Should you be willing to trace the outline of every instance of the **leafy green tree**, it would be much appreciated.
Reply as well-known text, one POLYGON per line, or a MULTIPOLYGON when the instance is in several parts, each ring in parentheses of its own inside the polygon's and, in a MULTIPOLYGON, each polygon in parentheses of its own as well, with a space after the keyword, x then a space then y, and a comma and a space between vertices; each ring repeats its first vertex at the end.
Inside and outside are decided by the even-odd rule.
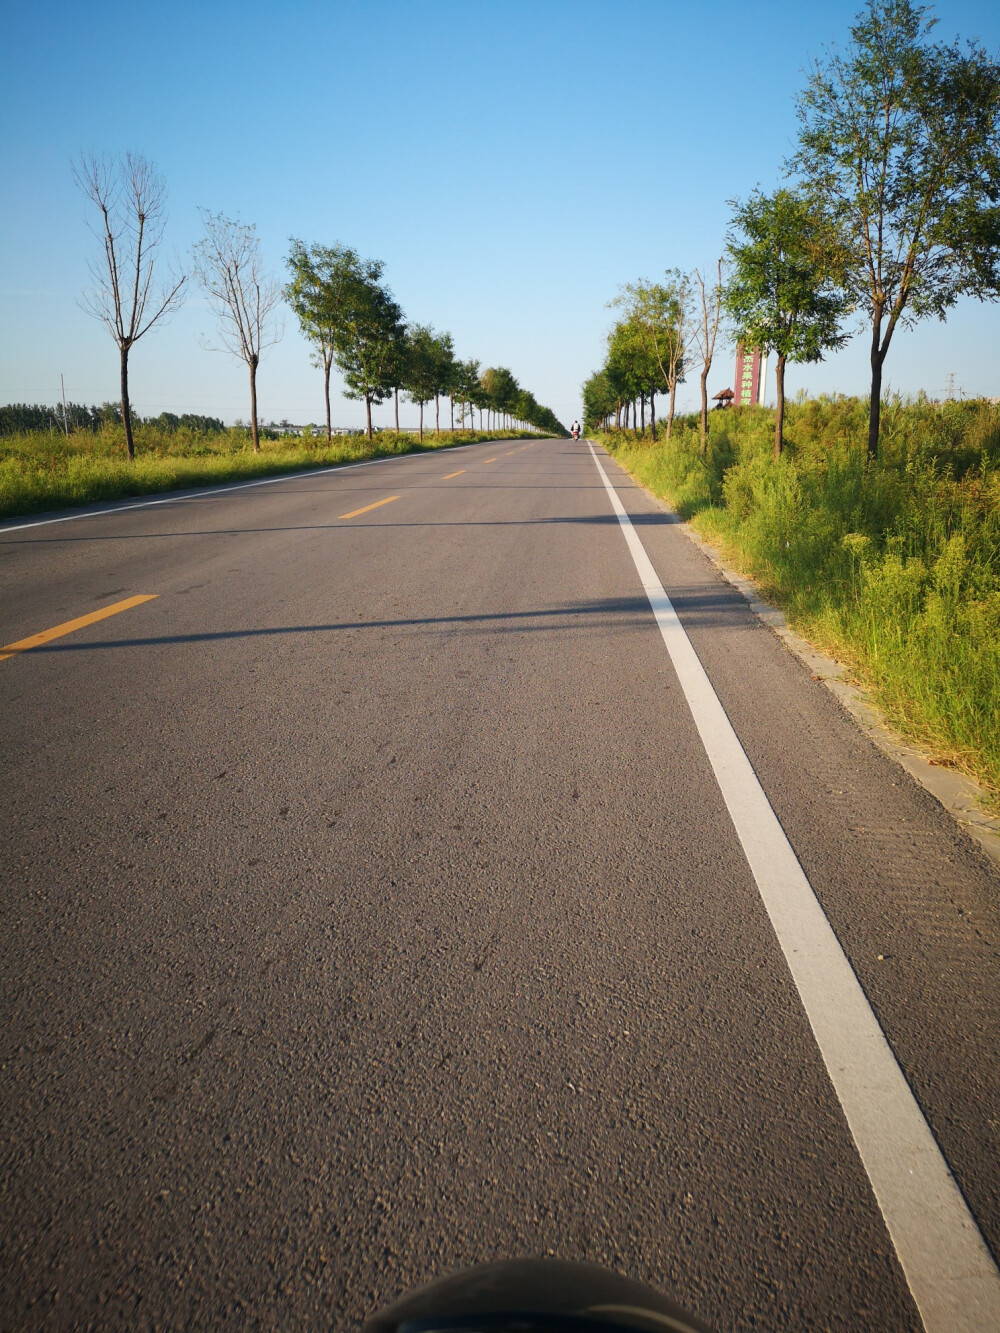
POLYGON ((135 453, 128 378, 130 350, 155 324, 180 306, 185 275, 171 276, 160 286, 154 280, 156 258, 164 230, 166 192, 164 182, 150 162, 137 153, 126 153, 119 157, 82 155, 74 173, 77 185, 98 211, 101 221, 96 233, 101 243, 102 258, 90 265, 94 286, 82 298, 83 309, 106 325, 119 350, 120 368, 121 412, 128 460, 133 462, 135 453))
MULTIPOLYGON (((434 352, 436 372, 435 401, 435 432, 440 434, 440 397, 443 393, 450 396, 454 380, 455 364, 453 341, 450 332, 434 336, 434 352)), ((454 424, 452 416, 452 429, 454 424)))
POLYGON ((481 380, 488 404, 496 416, 498 430, 504 418, 510 414, 516 404, 519 387, 517 380, 509 369, 504 367, 491 367, 482 373, 481 380))
MULTIPOLYGON (((61 402, 55 406, 20 404, 9 404, 0 406, 0 437, 28 431, 49 430, 56 425, 73 431, 84 430, 95 433, 100 430, 103 420, 102 409, 69 402, 65 406, 65 413, 61 402)), ((114 406, 114 422, 120 423, 120 406, 114 406)))
POLYGON ((626 430, 629 426, 629 414, 638 392, 638 382, 635 370, 635 359, 636 343, 633 332, 624 322, 618 322, 609 332, 607 340, 607 355, 605 365, 606 376, 615 394, 619 417, 626 430))
POLYGON ((540 414, 540 407, 532 393, 525 389, 520 389, 517 396, 515 411, 516 418, 522 428, 536 424, 540 414))
POLYGON ((347 398, 366 402, 366 437, 372 438, 372 405, 381 403, 393 392, 399 369, 400 344, 404 337, 405 326, 401 308, 380 281, 383 269, 382 261, 371 261, 371 274, 350 285, 342 320, 335 337, 335 359, 344 377, 347 398))
POLYGON ((487 430, 489 421, 489 413, 491 409, 491 400, 487 386, 486 371, 480 371, 477 364, 477 383, 471 386, 473 406, 479 411, 479 427, 481 432, 484 428, 483 413, 487 413, 487 430))
MULTIPOLYGON (((646 284, 630 284, 623 288, 609 306, 623 308, 626 316, 613 327, 608 339, 609 359, 617 364, 618 377, 626 386, 627 397, 634 412, 636 399, 641 404, 641 434, 645 434, 645 410, 647 385, 652 381, 655 388, 655 365, 644 335, 646 331, 642 316, 640 290, 646 284)), ((653 412, 653 433, 655 439, 655 406, 653 412)), ((655 394, 650 393, 651 400, 655 403, 655 394)))
POLYGON ((776 352, 776 415, 774 445, 775 459, 782 453, 786 364, 821 361, 825 352, 843 345, 847 337, 839 329, 848 309, 847 300, 836 285, 840 266, 840 243, 835 229, 816 201, 800 192, 781 189, 768 196, 757 190, 743 203, 736 201, 728 241, 732 269, 723 294, 724 306, 738 339, 747 347, 776 352))
POLYGON ((620 347, 615 355, 609 344, 609 352, 602 371, 607 389, 614 407, 615 428, 619 429, 624 425, 627 429, 628 417, 623 411, 631 402, 633 387, 630 381, 630 370, 627 361, 622 357, 620 347))
POLYGON ((405 389, 408 370, 409 342, 409 329, 401 319, 397 327, 389 348, 386 360, 384 377, 387 390, 392 393, 394 406, 394 427, 397 435, 400 431, 399 414, 399 392, 405 389))
POLYGON ((264 268, 255 226, 202 210, 206 236, 194 247, 195 273, 217 317, 222 348, 245 362, 249 370, 251 406, 251 429, 254 453, 259 452, 259 429, 256 376, 263 350, 280 340, 284 330, 275 315, 281 298, 280 286, 264 268))
POLYGON ((590 376, 583 386, 582 393, 584 408, 584 425, 587 430, 602 428, 606 429, 618 406, 616 398, 608 378, 607 371, 602 369, 590 376))
POLYGON ((508 429, 513 423, 513 418, 517 403, 520 390, 520 386, 516 378, 508 368, 500 367, 499 372, 500 378, 499 405, 502 412, 506 415, 508 422, 508 429))
POLYGON ((456 362, 456 368, 454 386, 454 392, 458 397, 461 407, 461 419, 464 426, 466 411, 468 407, 470 422, 474 428, 474 407, 480 391, 479 377, 480 371, 480 364, 478 360, 470 360, 462 362, 456 362))
POLYGON ((424 405, 434 398, 439 382, 439 372, 437 340, 433 330, 429 325, 414 325, 408 332, 406 343, 407 348, 404 386, 410 398, 419 408, 419 440, 424 441, 424 405))
POLYGON ((498 369, 493 367, 489 367, 481 373, 480 379, 483 398, 483 404, 487 412, 487 430, 491 430, 492 424, 491 415, 499 411, 499 399, 501 382, 498 369))
POLYGON ((846 240, 845 290, 871 324, 871 385, 868 440, 868 459, 877 458, 883 365, 896 328, 932 314, 941 318, 962 294, 996 299, 1000 284, 1000 67, 979 44, 931 44, 926 40, 934 22, 908 0, 871 0, 851 28, 851 44, 844 53, 830 52, 824 64, 817 64, 798 105, 800 147, 790 164, 836 218, 846 240))
MULTIPOLYGON (((605 368, 606 378, 617 398, 619 415, 624 408, 625 423, 627 428, 630 411, 636 429, 645 430, 645 409, 647 397, 652 406, 659 379, 659 369, 639 316, 634 309, 629 308, 626 318, 615 324, 608 334, 608 350, 605 368)), ((655 433, 655 406, 653 420, 655 433)))
POLYGON ((613 304, 623 309, 647 358, 651 360, 658 372, 652 376, 650 391, 654 438, 655 434, 655 392, 662 387, 669 394, 666 436, 670 438, 675 408, 676 387, 684 378, 684 356, 690 318, 691 279, 678 269, 666 271, 666 282, 655 284, 643 281, 626 285, 613 304))
POLYGON ((331 439, 330 375, 335 356, 338 335, 346 322, 359 286, 380 281, 382 269, 377 261, 362 260, 354 249, 338 244, 331 247, 316 244, 307 246, 300 240, 292 238, 290 252, 286 262, 292 277, 284 289, 284 297, 297 316, 303 334, 315 347, 315 361, 323 370, 327 442, 331 439))

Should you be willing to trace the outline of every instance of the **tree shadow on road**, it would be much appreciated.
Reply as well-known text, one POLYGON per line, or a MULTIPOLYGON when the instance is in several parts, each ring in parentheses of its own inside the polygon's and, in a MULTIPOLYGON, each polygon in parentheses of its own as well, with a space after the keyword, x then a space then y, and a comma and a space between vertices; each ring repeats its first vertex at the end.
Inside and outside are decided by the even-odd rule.
MULTIPOLYGON (((406 630, 468 634, 519 634, 545 632, 622 633, 655 626, 648 600, 642 595, 577 602, 563 607, 472 613, 462 615, 343 621, 306 625, 262 626, 182 634, 84 642, 55 642, 28 650, 30 654, 60 654, 239 640, 279 638, 287 636, 406 630)), ((725 628, 734 625, 734 613, 749 612, 743 599, 729 587, 702 587, 673 589, 669 594, 678 615, 687 628, 725 628)))

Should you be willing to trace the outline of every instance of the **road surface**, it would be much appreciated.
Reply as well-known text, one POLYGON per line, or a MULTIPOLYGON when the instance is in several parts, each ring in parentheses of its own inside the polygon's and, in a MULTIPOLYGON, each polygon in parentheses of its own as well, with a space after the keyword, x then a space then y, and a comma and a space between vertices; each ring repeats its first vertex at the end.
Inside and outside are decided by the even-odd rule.
POLYGON ((500 442, 119 507, 64 522, 15 521, 2 527, 2 643, 18 647, 1 662, 4 870, 0 947, 4 1129, 1 1174, 4 1327, 348 1328, 413 1284, 469 1262, 527 1254, 589 1259, 655 1284, 720 1329, 940 1329, 959 1308, 968 1328, 989 1328, 1000 1233, 1000 875, 932 799, 874 747, 654 501, 586 441, 500 442), (911 1145, 913 1114, 933 1151, 911 1145))

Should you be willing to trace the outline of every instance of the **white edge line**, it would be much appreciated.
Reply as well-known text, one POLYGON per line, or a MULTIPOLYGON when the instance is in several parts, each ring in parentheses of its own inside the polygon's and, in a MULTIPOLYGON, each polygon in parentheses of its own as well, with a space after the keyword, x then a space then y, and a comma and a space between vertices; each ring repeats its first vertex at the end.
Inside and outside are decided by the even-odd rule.
POLYGON ((807 879, 701 663, 592 444, 587 443, 612 504, 759 891, 781 947, 927 1333, 995 1333, 1000 1327, 1000 1273, 881 1029, 856 976, 807 879))
POLYGON ((176 493, 126 504, 112 504, 105 509, 81 512, 17 524, 0 526, 0 539, 7 533, 82 519, 107 516, 127 511, 231 492, 249 488, 331 474, 337 474, 367 466, 418 459, 439 458, 443 455, 496 442, 478 441, 462 445, 446 446, 439 450, 424 450, 346 464, 333 463, 322 467, 305 471, 293 471, 270 477, 217 486, 186 488, 176 493))

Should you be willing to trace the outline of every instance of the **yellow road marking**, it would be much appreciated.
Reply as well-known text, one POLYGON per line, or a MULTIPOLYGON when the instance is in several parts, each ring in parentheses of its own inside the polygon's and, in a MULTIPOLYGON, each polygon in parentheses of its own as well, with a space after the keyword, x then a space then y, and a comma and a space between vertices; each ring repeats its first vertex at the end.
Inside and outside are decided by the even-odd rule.
POLYGON ((400 498, 399 495, 391 496, 369 505, 339 516, 342 519, 348 519, 371 511, 400 498))
POLYGON ((159 595, 137 595, 66 622, 19 641, 0 647, 0 661, 5 660, 21 652, 29 650, 155 598, 159 595))
POLYGON ((497 461, 496 457, 486 460, 484 460, 484 464, 488 464, 497 461))
POLYGON ((519 450, 510 450, 512 451, 507 451, 507 454, 504 456, 510 456, 518 451, 519 450))
POLYGON ((442 479, 450 479, 459 475, 461 475, 467 470, 463 469, 457 471, 450 474, 446 474, 442 479))

